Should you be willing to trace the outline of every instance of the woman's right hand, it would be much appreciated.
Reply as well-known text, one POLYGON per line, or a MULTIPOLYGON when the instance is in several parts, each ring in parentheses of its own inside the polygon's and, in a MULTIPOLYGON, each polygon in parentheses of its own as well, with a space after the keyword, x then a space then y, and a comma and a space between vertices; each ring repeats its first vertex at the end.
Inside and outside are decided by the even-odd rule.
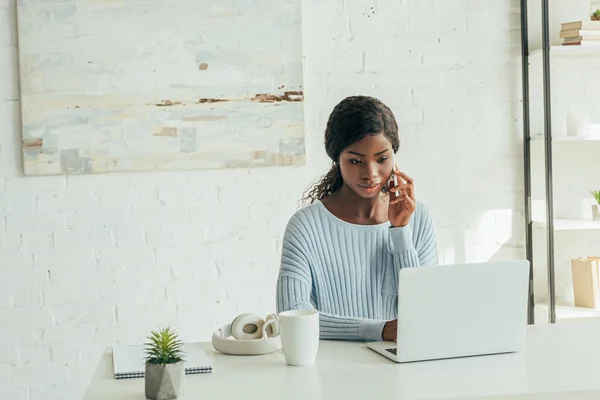
POLYGON ((382 333, 382 339, 385 341, 394 341, 394 343, 397 339, 397 320, 393 320, 391 321, 387 321, 384 326, 382 333))

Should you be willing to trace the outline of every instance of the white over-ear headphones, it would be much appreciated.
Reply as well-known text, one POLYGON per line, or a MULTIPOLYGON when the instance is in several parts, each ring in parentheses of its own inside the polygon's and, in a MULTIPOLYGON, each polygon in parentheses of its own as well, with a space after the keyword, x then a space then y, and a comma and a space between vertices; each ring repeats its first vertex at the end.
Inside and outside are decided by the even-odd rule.
POLYGON ((271 319, 277 318, 274 314, 270 314, 264 319, 254 314, 248 313, 244 313, 235 318, 231 324, 228 324, 213 332, 212 339, 213 348, 221 353, 233 355, 258 355, 271 353, 281 348, 279 332, 279 326, 276 324, 270 324, 267 328, 267 337, 263 337, 263 324, 271 319))

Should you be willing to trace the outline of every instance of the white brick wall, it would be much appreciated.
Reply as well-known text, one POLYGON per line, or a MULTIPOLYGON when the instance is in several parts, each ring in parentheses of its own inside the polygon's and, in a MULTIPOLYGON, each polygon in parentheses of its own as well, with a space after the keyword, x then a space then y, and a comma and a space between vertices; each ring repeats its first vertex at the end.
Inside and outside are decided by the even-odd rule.
POLYGON ((242 312, 272 312, 282 231, 308 183, 328 166, 323 147, 323 129, 330 110, 343 96, 360 93, 378 96, 393 108, 399 119, 402 144, 397 161, 416 181, 418 197, 430 206, 436 217, 442 263, 522 257, 522 168, 520 138, 520 66, 516 0, 492 1, 476 0, 306 1, 304 33, 307 146, 307 168, 211 171, 30 178, 21 177, 17 57, 14 0, 0 0, 0 275, 0 392, 12 399, 81 399, 103 348, 114 341, 134 342, 143 340, 149 329, 169 322, 188 340, 209 340, 210 331, 242 312), (480 18, 493 19, 489 25, 480 18))

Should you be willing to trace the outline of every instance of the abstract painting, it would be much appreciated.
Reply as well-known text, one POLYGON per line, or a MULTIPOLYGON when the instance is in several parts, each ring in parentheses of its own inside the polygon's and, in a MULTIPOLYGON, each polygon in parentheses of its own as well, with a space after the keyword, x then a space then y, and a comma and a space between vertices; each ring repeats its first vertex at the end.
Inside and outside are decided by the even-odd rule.
POLYGON ((305 165, 302 65, 301 0, 19 0, 18 19, 22 107, 22 139, 25 173, 29 175, 74 174, 133 171, 232 168, 305 165))

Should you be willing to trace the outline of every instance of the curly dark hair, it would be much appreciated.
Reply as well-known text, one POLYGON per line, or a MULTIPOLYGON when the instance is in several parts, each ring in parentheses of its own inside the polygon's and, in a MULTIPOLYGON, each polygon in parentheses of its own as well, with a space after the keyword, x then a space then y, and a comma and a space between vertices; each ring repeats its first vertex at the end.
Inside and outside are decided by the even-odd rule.
POLYGON ((327 154, 333 162, 331 169, 310 189, 303 200, 312 203, 316 200, 320 200, 340 189, 343 184, 339 163, 339 157, 344 149, 368 135, 375 135, 383 133, 391 143, 395 154, 398 150, 400 142, 398 134, 398 128, 396 120, 391 109, 378 99, 368 96, 349 96, 335 106, 328 120, 325 132, 325 148, 327 154))

